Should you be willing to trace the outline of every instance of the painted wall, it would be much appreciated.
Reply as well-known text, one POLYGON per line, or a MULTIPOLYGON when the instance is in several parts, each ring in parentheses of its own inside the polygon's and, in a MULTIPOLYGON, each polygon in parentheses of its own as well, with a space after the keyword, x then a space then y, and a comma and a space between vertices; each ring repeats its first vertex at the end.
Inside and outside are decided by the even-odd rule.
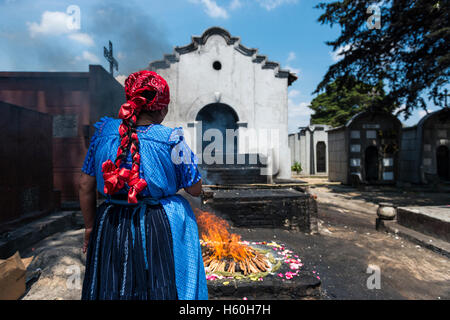
POLYGON ((30 215, 40 215, 48 213, 55 208, 55 200, 53 193, 52 150, 52 119, 50 115, 17 106, 0 101, 0 107, 2 115, 0 119, 0 147, 2 156, 0 162, 0 205, 2 209, 0 213, 0 225, 8 222, 20 220, 30 215))
POLYGON ((78 182, 83 162, 93 130, 92 125, 103 116, 111 116, 116 117, 121 104, 125 102, 125 94, 122 85, 118 82, 105 70, 100 66, 91 65, 88 72, 0 72, 0 100, 44 113, 48 113, 53 116, 53 167, 54 187, 61 192, 61 200, 78 200, 78 182))

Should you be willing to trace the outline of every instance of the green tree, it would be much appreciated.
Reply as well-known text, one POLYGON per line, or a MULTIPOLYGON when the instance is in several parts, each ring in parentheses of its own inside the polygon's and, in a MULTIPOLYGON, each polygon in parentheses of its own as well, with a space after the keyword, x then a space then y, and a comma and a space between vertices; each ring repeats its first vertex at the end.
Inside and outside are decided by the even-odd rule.
POLYGON ((342 59, 330 67, 315 91, 317 94, 338 77, 353 75, 364 82, 374 85, 383 82, 387 92, 379 105, 394 105, 402 106, 401 112, 408 117, 413 109, 419 106, 426 109, 425 97, 439 106, 445 106, 449 79, 450 49, 450 0, 392 0, 388 1, 370 0, 343 0, 319 4, 315 7, 325 11, 317 20, 322 24, 339 25, 342 31, 336 40, 326 43, 336 51, 341 52, 342 59))
MULTIPOLYGON (((349 77, 340 77, 325 87, 325 91, 312 100, 309 107, 315 112, 311 116, 311 124, 327 124, 336 127, 344 124, 354 115, 364 110, 380 105, 381 101, 385 98, 385 93, 381 82, 374 86, 355 79, 353 76, 349 77)), ((380 108, 388 112, 392 112, 396 107, 392 105, 390 106, 384 105, 380 108)))

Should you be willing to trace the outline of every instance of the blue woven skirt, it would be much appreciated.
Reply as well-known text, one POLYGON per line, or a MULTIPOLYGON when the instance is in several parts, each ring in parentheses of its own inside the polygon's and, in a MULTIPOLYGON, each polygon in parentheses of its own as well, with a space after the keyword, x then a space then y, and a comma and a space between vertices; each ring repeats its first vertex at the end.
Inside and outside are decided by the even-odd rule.
POLYGON ((163 207, 159 204, 153 205, 148 204, 128 205, 106 202, 98 206, 93 230, 91 234, 87 252, 85 277, 83 282, 82 295, 82 300, 110 300, 114 299, 139 300, 177 300, 177 292, 175 280, 174 263, 170 225, 163 207))

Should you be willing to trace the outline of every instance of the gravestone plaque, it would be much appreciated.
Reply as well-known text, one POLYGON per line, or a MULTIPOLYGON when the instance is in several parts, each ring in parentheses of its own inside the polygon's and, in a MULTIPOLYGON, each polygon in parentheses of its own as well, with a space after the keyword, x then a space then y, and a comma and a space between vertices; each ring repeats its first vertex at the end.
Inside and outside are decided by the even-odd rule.
POLYGON ((78 114, 67 114, 65 115, 55 115, 53 118, 53 137, 63 138, 74 137, 78 136, 78 114))
POLYGON ((369 139, 375 139, 376 137, 376 131, 374 130, 367 130, 366 133, 366 138, 369 139))
POLYGON ((354 144, 350 145, 350 151, 352 152, 359 153, 361 149, 361 145, 359 144, 354 144))
POLYGON ((356 130, 351 130, 350 133, 350 138, 353 139, 360 139, 360 131, 356 130))

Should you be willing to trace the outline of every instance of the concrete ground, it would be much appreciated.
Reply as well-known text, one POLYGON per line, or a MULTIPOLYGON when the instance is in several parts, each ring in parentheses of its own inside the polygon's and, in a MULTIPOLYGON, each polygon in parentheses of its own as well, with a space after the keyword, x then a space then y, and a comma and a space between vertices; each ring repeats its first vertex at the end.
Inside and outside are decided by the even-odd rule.
MULTIPOLYGON (((309 191, 317 196, 319 215, 319 234, 311 235, 278 229, 256 229, 232 228, 232 232, 240 234, 244 240, 255 241, 273 240, 282 243, 297 253, 308 269, 317 271, 322 281, 323 299, 450 299, 450 266, 448 258, 416 245, 400 237, 375 230, 376 202, 387 201, 400 205, 449 204, 449 194, 407 192, 391 189, 386 190, 378 189, 363 192, 334 184, 328 185, 325 180, 319 183, 311 183, 309 191), (367 273, 368 265, 379 267, 381 276, 380 289, 368 289, 367 282, 372 273, 367 273)), ((33 271, 40 268, 40 277, 31 287, 23 299, 79 299, 84 269, 84 256, 81 252, 83 230, 73 230, 59 233, 47 238, 21 254, 25 257, 31 255, 36 256, 28 270, 33 271)))

